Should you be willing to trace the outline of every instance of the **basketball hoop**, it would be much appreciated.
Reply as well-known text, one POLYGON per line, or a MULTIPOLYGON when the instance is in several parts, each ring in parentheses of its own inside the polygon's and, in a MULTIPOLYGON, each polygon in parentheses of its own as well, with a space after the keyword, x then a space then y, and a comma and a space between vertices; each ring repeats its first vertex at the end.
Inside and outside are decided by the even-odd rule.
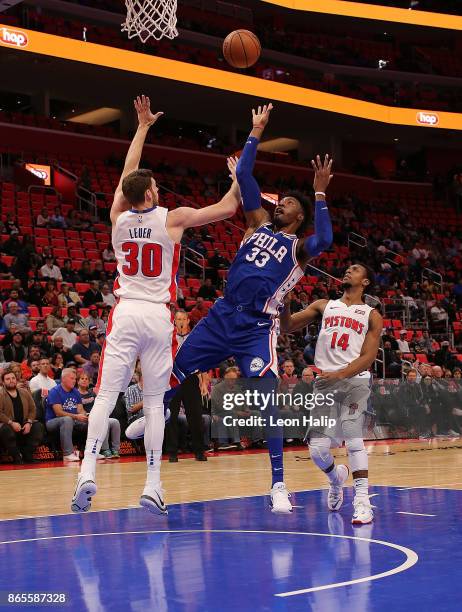
POLYGON ((176 28, 177 20, 176 14, 177 6, 177 0, 125 0, 127 11, 127 16, 126 20, 122 25, 122 31, 127 31, 129 40, 137 35, 144 44, 151 36, 157 41, 164 37, 172 39, 179 35, 176 28))

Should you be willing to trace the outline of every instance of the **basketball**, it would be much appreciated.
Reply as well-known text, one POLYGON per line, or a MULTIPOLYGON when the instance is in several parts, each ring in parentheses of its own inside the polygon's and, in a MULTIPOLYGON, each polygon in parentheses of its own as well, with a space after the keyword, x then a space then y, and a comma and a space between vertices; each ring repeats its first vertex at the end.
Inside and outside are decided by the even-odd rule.
POLYGON ((225 38, 223 45, 223 54, 227 62, 232 66, 236 68, 248 68, 254 65, 260 57, 261 51, 261 45, 259 39, 254 33, 247 30, 240 29, 232 32, 225 38))

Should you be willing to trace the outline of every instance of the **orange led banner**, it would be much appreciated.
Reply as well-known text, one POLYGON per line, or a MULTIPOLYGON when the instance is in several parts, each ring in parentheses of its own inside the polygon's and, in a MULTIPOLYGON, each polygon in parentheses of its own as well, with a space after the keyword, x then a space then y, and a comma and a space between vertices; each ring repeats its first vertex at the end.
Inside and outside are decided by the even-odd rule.
POLYGON ((462 30, 462 17, 457 15, 397 8, 384 5, 376 5, 340 0, 262 0, 268 3, 295 10, 328 14, 358 18, 394 22, 413 25, 456 30, 462 30))
POLYGON ((434 129, 438 128, 462 130, 462 114, 434 111, 427 109, 418 109, 396 108, 258 78, 169 59, 38 32, 0 25, 0 50, 2 45, 20 52, 29 52, 136 73, 257 97, 264 100, 280 101, 304 107, 390 124, 422 127, 424 129, 434 129))

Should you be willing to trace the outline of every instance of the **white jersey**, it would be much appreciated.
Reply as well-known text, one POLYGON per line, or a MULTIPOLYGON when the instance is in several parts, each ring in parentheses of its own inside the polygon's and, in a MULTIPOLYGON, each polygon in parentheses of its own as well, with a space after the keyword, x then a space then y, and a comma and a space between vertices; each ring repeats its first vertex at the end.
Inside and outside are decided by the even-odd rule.
POLYGON ((180 251, 180 245, 174 242, 167 233, 166 224, 168 212, 166 208, 157 206, 141 211, 126 211, 119 216, 112 230, 112 242, 117 262, 118 277, 114 284, 114 293, 117 298, 129 299, 168 304, 176 299, 177 282, 176 278, 178 267, 180 251))
MULTIPOLYGON (((323 313, 321 329, 317 341, 315 355, 315 366, 321 370, 329 372, 340 370, 348 365, 359 356, 368 330, 370 312, 374 309, 365 304, 354 304, 349 306, 340 300, 329 300, 323 313)), ((357 376, 368 377, 370 372, 366 371, 357 376)))

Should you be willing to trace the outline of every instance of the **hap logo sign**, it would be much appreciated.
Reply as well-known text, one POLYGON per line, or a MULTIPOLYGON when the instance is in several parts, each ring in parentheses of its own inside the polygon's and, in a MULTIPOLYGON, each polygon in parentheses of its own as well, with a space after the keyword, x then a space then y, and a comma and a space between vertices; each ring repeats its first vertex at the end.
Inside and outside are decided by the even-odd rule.
POLYGON ((28 44, 28 37, 26 33, 22 31, 10 28, 2 27, 0 30, 0 43, 11 46, 16 47, 25 48, 28 44))
POLYGON ((436 113, 418 112, 416 118, 417 122, 422 125, 432 126, 436 126, 439 122, 439 117, 436 113))

